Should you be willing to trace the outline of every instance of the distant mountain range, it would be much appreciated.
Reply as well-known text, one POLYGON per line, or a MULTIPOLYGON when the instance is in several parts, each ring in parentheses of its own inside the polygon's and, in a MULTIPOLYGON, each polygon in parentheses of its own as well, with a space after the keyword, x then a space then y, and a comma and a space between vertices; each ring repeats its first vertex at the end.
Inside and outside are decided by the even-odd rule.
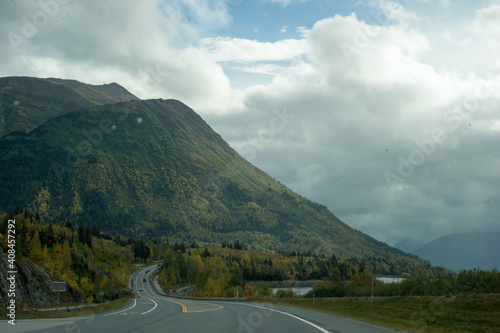
POLYGON ((420 260, 351 228, 341 221, 324 206, 315 203, 295 193, 241 157, 190 108, 176 100, 140 100, 117 84, 95 86, 67 80, 10 77, 0 79, 0 96, 3 136, 0 140, 0 211, 14 210, 17 206, 30 208, 44 217, 58 223, 70 220, 75 224, 91 227, 95 225, 108 234, 141 237, 147 239, 195 242, 205 245, 238 240, 252 249, 272 251, 308 251, 345 258, 383 257, 415 264, 426 264, 420 260))
POLYGON ((457 271, 465 269, 469 269, 480 268, 484 270, 500 269, 500 232, 474 232, 472 233, 453 234, 440 237, 424 245, 418 246, 413 245, 407 240, 401 241, 393 246, 399 249, 431 261, 431 265, 440 266, 457 271))

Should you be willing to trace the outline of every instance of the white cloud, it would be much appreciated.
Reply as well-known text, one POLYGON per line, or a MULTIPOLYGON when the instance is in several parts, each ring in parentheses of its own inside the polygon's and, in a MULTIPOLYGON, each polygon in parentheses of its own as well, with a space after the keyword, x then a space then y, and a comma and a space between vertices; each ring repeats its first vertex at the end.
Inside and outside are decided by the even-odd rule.
POLYGON ((455 3, 451 2, 447 8, 433 8, 432 14, 426 13, 427 16, 419 15, 418 30, 425 34, 433 51, 426 53, 423 57, 424 61, 433 65, 437 70, 459 73, 466 75, 470 73, 481 73, 490 72, 494 67, 495 60, 500 52, 498 20, 494 21, 500 6, 494 5, 481 8, 482 2, 455 3))
POLYGON ((299 3, 304 3, 309 1, 311 0, 262 0, 262 1, 271 3, 275 3, 280 4, 284 6, 288 6, 289 4, 294 2, 299 3))
POLYGON ((249 65, 235 65, 225 66, 227 68, 241 72, 274 76, 283 73, 288 69, 286 67, 273 64, 251 64, 249 65))
POLYGON ((385 27, 374 27, 358 20, 354 13, 347 17, 336 16, 332 18, 322 20, 316 23, 312 30, 306 36, 312 50, 313 59, 321 69, 334 78, 341 74, 356 80, 378 84, 382 81, 402 82, 412 78, 417 75, 424 76, 428 74, 430 68, 418 62, 418 57, 429 48, 425 35, 415 31, 406 31, 401 28, 391 26, 385 27))
POLYGON ((307 53, 307 43, 303 40, 288 39, 278 41, 273 43, 247 39, 224 37, 216 37, 214 38, 205 38, 200 40, 200 46, 205 50, 210 53, 215 61, 222 62, 245 62, 268 61, 274 61, 289 60, 307 53))
POLYGON ((296 30, 303 38, 308 31, 309 33, 309 29, 306 28, 308 27, 303 26, 300 26, 296 28, 296 30))
POLYGON ((479 34, 485 34, 489 36, 494 36, 498 38, 500 35, 500 5, 491 5, 491 6, 477 10, 475 18, 473 22, 472 27, 473 31, 479 34))
POLYGON ((117 81, 142 98, 178 98, 196 108, 212 104, 215 108, 204 112, 222 112, 225 106, 232 103, 229 91, 230 84, 221 67, 205 52, 193 46, 199 39, 198 24, 213 27, 227 24, 230 20, 226 10, 226 1, 207 2, 191 0, 187 1, 152 1, 139 5, 134 1, 108 2, 94 1, 87 4, 75 3, 60 5, 47 22, 28 38, 22 35, 26 32, 24 16, 31 17, 44 10, 23 2, 15 5, 3 5, 2 29, 21 36, 25 42, 15 49, 8 41, 3 41, 1 59, 10 66, 1 75, 28 75, 44 77, 57 76, 76 79, 95 84, 117 81), (191 16, 188 21, 186 12, 191 16))
POLYGON ((394 2, 386 0, 379 0, 377 6, 382 10, 389 21, 393 21, 397 22, 401 24, 407 24, 417 19, 416 15, 406 10, 401 4, 394 2))
MULTIPOLYGON (((494 188, 500 184, 495 176, 498 164, 493 143, 500 138, 492 123, 500 102, 500 81, 498 76, 491 76, 489 88, 481 88, 481 77, 459 73, 439 72, 432 65, 422 61, 423 56, 435 50, 425 34, 402 25, 370 26, 353 15, 345 17, 337 16, 319 21, 306 35, 308 52, 301 62, 277 74, 271 84, 244 90, 244 102, 249 112, 272 116, 274 110, 285 108, 295 117, 282 132, 275 134, 270 142, 263 143, 255 133, 254 140, 231 141, 241 153, 254 149, 254 162, 272 175, 281 175, 281 181, 316 201, 324 203, 337 215, 353 226, 390 243, 407 237, 422 242, 447 233, 471 230, 470 220, 483 219, 483 227, 493 227, 498 211, 492 203, 499 203, 494 188), (422 154, 423 160, 404 181, 397 191, 388 186, 384 177, 386 170, 397 174, 401 159, 407 160, 422 154), (428 143, 437 129, 449 137, 442 142, 433 143, 432 153, 416 153, 423 142, 428 143), (348 44, 357 49, 348 58, 341 48, 348 44), (461 188, 468 189, 472 196, 470 202, 459 197, 466 193, 461 188), (468 170, 477 170, 478 163, 484 166, 480 176, 468 170), (462 110, 458 115, 449 113, 457 104, 462 110)), ((267 125, 257 117, 249 134, 241 134, 240 138, 246 138, 267 125)))

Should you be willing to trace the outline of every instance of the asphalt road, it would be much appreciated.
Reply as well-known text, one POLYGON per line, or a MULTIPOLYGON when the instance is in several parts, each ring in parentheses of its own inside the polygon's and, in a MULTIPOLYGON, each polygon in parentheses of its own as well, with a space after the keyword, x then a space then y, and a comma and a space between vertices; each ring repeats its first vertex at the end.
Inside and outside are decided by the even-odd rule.
POLYGON ((322 332, 349 333, 384 333, 397 331, 344 318, 295 308, 243 302, 209 302, 169 298, 157 294, 152 287, 149 277, 152 267, 142 269, 134 278, 134 291, 138 293, 139 297, 131 300, 121 309, 92 316, 61 319, 35 320, 17 320, 15 326, 9 325, 4 320, 0 324, 0 331, 5 333, 32 332, 61 333, 82 333, 86 332, 99 333, 145 332, 150 333, 160 332, 191 333, 199 332, 208 333, 251 333, 255 332, 270 333, 318 333, 322 332))

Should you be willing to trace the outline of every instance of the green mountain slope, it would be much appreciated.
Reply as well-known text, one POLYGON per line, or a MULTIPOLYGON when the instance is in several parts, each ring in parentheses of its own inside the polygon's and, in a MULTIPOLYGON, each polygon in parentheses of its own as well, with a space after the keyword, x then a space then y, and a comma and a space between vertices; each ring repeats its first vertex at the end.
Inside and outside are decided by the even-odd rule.
POLYGON ((3 188, 0 194, 0 210, 7 211, 19 206, 28 206, 55 221, 69 220, 84 226, 97 226, 106 233, 173 241, 196 241, 201 245, 217 244, 238 239, 249 248, 261 250, 296 251, 311 251, 328 255, 332 253, 339 257, 373 257, 400 258, 417 262, 417 260, 348 226, 337 218, 325 207, 296 194, 242 158, 191 109, 177 100, 152 100, 123 102, 74 111, 52 119, 28 133, 16 132, 4 136, 0 141, 0 182, 3 188))
POLYGON ((19 130, 27 132, 40 125, 47 120, 65 113, 86 107, 136 99, 138 98, 119 85, 115 83, 97 86, 86 84, 73 80, 65 80, 52 78, 48 79, 42 79, 27 77, 5 77, 0 79, 0 137, 10 132, 19 130))

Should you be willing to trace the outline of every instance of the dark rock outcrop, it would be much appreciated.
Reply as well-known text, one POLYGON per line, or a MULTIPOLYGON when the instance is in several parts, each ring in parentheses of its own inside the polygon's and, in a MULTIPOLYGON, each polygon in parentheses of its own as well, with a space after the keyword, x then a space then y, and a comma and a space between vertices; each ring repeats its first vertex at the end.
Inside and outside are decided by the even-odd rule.
MULTIPOLYGON (((52 281, 56 281, 59 279, 52 279, 49 273, 45 269, 26 259, 20 261, 16 261, 17 270, 15 291, 16 295, 16 304, 20 306, 25 303, 30 307, 35 307, 50 304, 57 304, 57 292, 52 292, 52 281)), ((9 300, 8 294, 9 290, 9 283, 7 279, 9 277, 8 258, 6 254, 0 250, 0 303, 2 307, 6 308, 9 300)), ((67 291, 60 294, 60 303, 73 302, 84 302, 85 298, 80 292, 67 285, 67 291)))

